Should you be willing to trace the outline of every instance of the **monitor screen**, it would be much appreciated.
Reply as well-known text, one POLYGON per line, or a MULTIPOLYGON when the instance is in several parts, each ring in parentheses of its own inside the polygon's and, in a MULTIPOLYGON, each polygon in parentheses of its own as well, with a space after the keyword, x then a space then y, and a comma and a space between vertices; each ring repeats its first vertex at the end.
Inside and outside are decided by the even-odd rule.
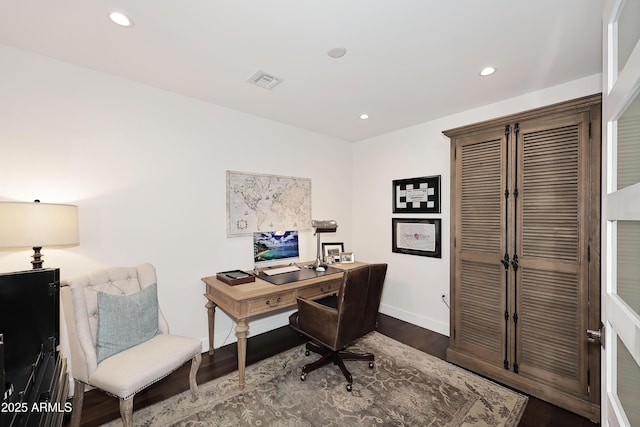
POLYGON ((282 265, 299 261, 298 231, 262 231, 260 232, 254 232, 253 236, 254 250, 254 263, 256 268, 266 267, 276 265, 282 265))

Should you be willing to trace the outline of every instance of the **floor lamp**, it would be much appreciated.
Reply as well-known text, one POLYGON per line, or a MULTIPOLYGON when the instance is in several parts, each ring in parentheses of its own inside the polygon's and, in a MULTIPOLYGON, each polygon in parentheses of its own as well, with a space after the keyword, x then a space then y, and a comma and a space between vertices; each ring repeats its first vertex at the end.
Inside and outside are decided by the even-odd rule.
POLYGON ((313 267, 317 269, 321 268, 325 268, 326 266, 322 261, 321 245, 320 238, 321 233, 335 232, 338 226, 336 220, 312 220, 312 225, 315 229, 315 234, 317 237, 317 255, 316 260, 313 267))
POLYGON ((79 244, 78 210, 77 206, 72 205, 41 203, 36 199, 34 202, 0 202, 0 248, 33 248, 34 252, 31 263, 34 270, 42 267, 43 263, 41 251, 43 246, 71 246, 79 244))

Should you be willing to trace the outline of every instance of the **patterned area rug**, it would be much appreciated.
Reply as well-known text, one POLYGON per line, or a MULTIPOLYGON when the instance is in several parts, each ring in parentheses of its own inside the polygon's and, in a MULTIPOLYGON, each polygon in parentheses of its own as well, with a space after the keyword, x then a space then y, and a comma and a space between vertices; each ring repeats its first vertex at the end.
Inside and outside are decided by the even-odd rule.
MULTIPOLYGON (((317 359, 318 355, 304 356, 304 346, 300 346, 247 367, 245 391, 238 390, 237 371, 201 385, 199 399, 192 403, 189 391, 152 406, 133 413, 134 426, 385 426, 516 426, 521 417, 527 402, 526 397, 453 365, 402 344, 375 331, 356 343, 354 350, 374 352, 376 358, 375 367, 370 369, 367 362, 357 361, 346 362, 353 376, 353 392, 346 391, 346 382, 338 367, 331 364, 308 374, 305 381, 300 380, 301 369, 304 364, 317 359)), ((120 426, 122 421, 116 420, 106 426, 120 426)))

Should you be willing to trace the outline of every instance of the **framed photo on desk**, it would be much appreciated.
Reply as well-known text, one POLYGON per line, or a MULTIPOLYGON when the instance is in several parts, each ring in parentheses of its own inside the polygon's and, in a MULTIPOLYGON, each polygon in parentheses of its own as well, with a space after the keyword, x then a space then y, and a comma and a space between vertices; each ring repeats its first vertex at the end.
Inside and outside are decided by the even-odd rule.
POLYGON ((355 263, 355 256, 353 252, 341 252, 340 255, 340 263, 355 263))
POLYGON ((336 242, 334 243, 322 243, 322 249, 323 259, 327 260, 327 257, 332 257, 333 262, 340 262, 340 253, 344 251, 344 244, 341 242, 336 242))

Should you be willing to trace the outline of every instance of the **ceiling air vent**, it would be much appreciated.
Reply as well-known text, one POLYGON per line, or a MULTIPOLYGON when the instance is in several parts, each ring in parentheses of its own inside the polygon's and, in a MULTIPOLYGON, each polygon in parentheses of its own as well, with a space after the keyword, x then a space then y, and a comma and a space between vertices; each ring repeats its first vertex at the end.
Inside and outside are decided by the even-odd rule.
POLYGON ((281 82, 282 80, 274 76, 265 73, 261 71, 258 71, 252 75, 248 80, 249 82, 266 89, 271 89, 281 82))

